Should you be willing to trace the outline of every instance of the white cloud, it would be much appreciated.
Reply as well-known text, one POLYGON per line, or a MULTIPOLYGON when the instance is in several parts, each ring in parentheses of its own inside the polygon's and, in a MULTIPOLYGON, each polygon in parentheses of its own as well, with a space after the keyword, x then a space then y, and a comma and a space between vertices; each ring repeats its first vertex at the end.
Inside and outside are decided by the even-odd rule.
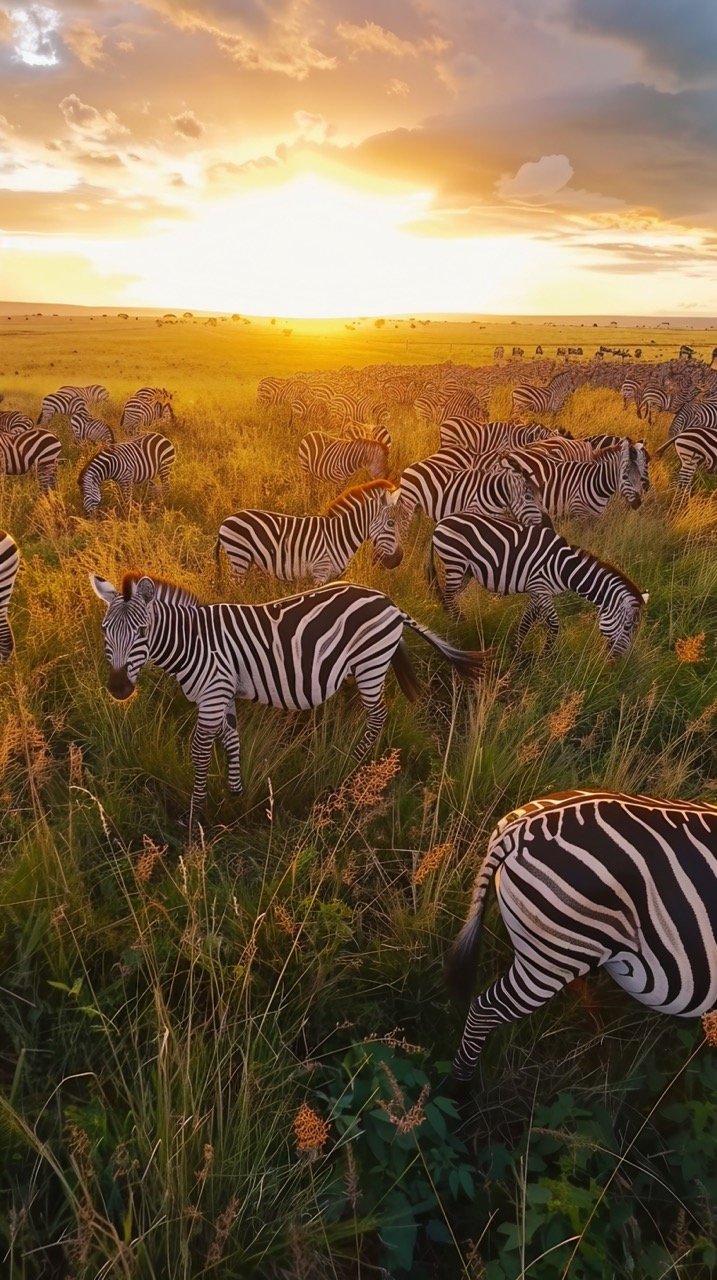
POLYGON ((16 58, 30 66, 55 66, 59 60, 53 36, 59 27, 60 15, 56 10, 40 5, 34 5, 27 8, 16 8, 11 11, 16 58))
POLYGON ((409 86, 405 81, 395 78, 389 81, 386 91, 389 95, 401 97, 407 96, 410 92, 409 86))
POLYGON ((497 192, 505 198, 522 198, 526 199, 553 196, 567 184, 573 175, 574 170, 567 156, 560 154, 543 156, 537 161, 528 161, 522 164, 514 176, 504 174, 497 183, 497 192))

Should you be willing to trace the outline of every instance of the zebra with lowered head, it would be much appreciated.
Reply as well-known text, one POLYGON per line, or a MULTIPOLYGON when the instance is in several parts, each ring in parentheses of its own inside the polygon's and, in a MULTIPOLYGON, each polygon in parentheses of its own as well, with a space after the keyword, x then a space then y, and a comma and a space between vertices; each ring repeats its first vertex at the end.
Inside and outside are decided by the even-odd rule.
POLYGON ((475 469, 457 471, 450 462, 441 462, 439 453, 420 463, 406 469, 401 478, 396 506, 396 513, 401 529, 407 528, 416 510, 423 512, 428 518, 439 521, 448 515, 472 509, 484 514, 499 514, 509 513, 523 525, 550 523, 535 486, 529 478, 512 470, 504 469, 487 472, 475 469))
POLYGON ((241 581, 252 564, 284 581, 310 579, 319 586, 341 575, 362 544, 368 540, 373 544, 376 562, 387 568, 394 568, 402 560, 402 551, 398 541, 394 505, 398 493, 387 480, 374 480, 347 490, 331 502, 322 516, 295 516, 261 510, 245 510, 228 517, 221 525, 215 549, 217 563, 223 548, 235 574, 241 581))
POLYGON ((468 1082, 473 1075, 486 1038, 495 1027, 528 1017, 573 980, 603 968, 623 990, 654 1012, 696 1018, 717 1006, 717 806, 589 789, 559 793, 532 801, 504 816, 489 838, 486 856, 476 879, 467 919, 447 961, 446 976, 457 997, 471 998, 477 962, 477 948, 487 891, 494 880, 499 908, 514 948, 513 959, 505 973, 481 994, 473 997, 452 1071, 455 1080, 468 1082))
POLYGON ((301 469, 320 480, 345 483, 361 470, 367 470, 372 479, 386 478, 388 470, 388 448, 382 441, 367 438, 343 439, 328 436, 320 432, 312 432, 302 438, 299 449, 299 464, 301 469))
POLYGON ((80 444, 89 443, 114 443, 114 435, 109 425, 102 420, 90 416, 85 402, 77 400, 70 414, 70 425, 73 437, 76 443, 80 444))
POLYGON ((528 384, 519 384, 512 390, 512 402, 513 412, 517 416, 523 413, 536 414, 559 411, 574 388, 573 375, 566 371, 554 376, 546 386, 538 387, 528 384))
POLYGON ((0 472, 9 475, 25 475, 35 470, 41 494, 56 487, 59 460, 62 446, 59 438, 50 432, 33 428, 16 434, 0 434, 0 472))
POLYGON ((119 701, 132 695, 143 667, 150 661, 177 679, 186 697, 197 705, 198 717, 191 744, 194 773, 192 805, 195 810, 206 798, 208 766, 214 741, 219 738, 227 752, 230 791, 241 793, 240 747, 235 704, 239 698, 293 711, 315 708, 334 695, 348 677, 353 677, 368 719, 356 754, 362 758, 376 742, 387 718, 384 687, 389 664, 393 666, 403 692, 413 701, 420 692, 401 633, 408 626, 441 653, 462 676, 475 680, 482 675, 487 654, 458 650, 395 606, 382 592, 341 581, 273 602, 258 605, 204 604, 183 588, 145 576, 126 574, 119 592, 105 580, 90 574, 92 588, 107 607, 103 624, 105 653, 110 667, 107 690, 119 701))
POLYGON ((7 410, 0 412, 0 432, 7 434, 16 434, 33 429, 35 424, 29 416, 17 411, 7 410))
POLYGON ((620 494, 632 509, 641 506, 644 484, 636 448, 626 438, 621 444, 599 451, 592 460, 582 461, 555 459, 545 452, 526 450, 505 454, 501 465, 517 468, 532 479, 539 493, 544 508, 552 518, 569 518, 582 519, 601 516, 614 495, 620 494))
POLYGON ((12 537, 8 534, 0 531, 0 663, 6 662, 12 655, 14 648, 14 638, 8 618, 8 608, 20 562, 20 557, 17 545, 12 537))
POLYGON ((476 453, 481 453, 528 444, 540 439, 549 438, 553 433, 547 428, 538 423, 529 424, 504 421, 498 421, 479 423, 472 419, 454 415, 439 424, 440 448, 457 446, 468 449, 476 453))
POLYGON ((81 491, 84 511, 88 516, 96 511, 101 501, 101 485, 108 481, 114 481, 118 486, 122 500, 125 506, 129 503, 134 485, 151 481, 166 495, 176 454, 173 443, 160 433, 148 433, 135 440, 108 445, 92 457, 79 473, 77 482, 81 491))
POLYGON ((175 417, 170 399, 159 399, 137 394, 126 401, 121 414, 120 425, 129 435, 135 435, 157 423, 165 420, 173 422, 175 417))
POLYGON ((516 643, 520 645, 532 627, 542 620, 548 630, 548 645, 555 643, 559 630, 559 618, 553 603, 553 596, 571 590, 598 608, 598 626, 607 644, 610 656, 616 658, 627 653, 633 642, 648 595, 644 593, 618 569, 602 561, 584 549, 572 546, 551 527, 522 526, 513 520, 466 511, 446 518, 437 525, 432 538, 428 563, 429 582, 437 588, 450 615, 458 617, 457 599, 467 577, 473 577, 484 589, 501 595, 528 594, 529 602, 518 627, 516 643), (444 587, 439 589, 435 557, 440 557, 444 571, 444 587))
POLYGON ((40 412, 37 419, 37 425, 44 426, 56 415, 69 417, 78 398, 78 388, 71 388, 45 395, 41 403, 40 412))
POLYGON ((109 400, 110 396, 109 390, 104 386, 100 384, 90 384, 84 387, 68 385, 64 385, 58 389, 58 394, 73 396, 86 404, 93 403, 105 402, 109 400))

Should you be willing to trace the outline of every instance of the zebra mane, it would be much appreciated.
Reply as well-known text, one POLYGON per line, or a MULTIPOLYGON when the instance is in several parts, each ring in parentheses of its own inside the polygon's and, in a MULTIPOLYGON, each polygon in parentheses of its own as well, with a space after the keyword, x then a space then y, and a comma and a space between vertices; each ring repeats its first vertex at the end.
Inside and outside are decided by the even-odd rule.
POLYGON ((347 502, 354 500, 367 501, 374 494, 382 491, 393 492, 398 488, 391 481, 384 479, 375 479, 348 488, 330 502, 322 512, 326 516, 336 514, 344 509, 347 502))
POLYGON ((190 605, 199 605, 200 601, 196 595, 179 584, 155 575, 135 570, 130 570, 125 573, 122 580, 120 591, 125 601, 132 599, 133 588, 141 578, 146 577, 150 579, 157 589, 156 596, 158 600, 177 604, 190 605))
POLYGON ((585 548, 573 548, 573 550, 578 550, 583 554, 589 557, 592 562, 609 571, 615 574, 623 583, 640 607, 644 606, 645 602, 643 595, 636 583, 626 575, 622 569, 610 562, 599 557, 585 548))

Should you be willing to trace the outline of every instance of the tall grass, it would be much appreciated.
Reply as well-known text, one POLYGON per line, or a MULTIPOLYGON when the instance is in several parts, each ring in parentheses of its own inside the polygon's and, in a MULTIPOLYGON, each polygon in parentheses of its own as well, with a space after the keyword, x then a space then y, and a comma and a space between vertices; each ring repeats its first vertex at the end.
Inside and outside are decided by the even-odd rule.
MULTIPOLYGON (((189 842, 178 820, 192 787, 188 745, 194 715, 170 679, 148 670, 128 706, 109 701, 99 627, 101 611, 86 582, 88 570, 117 581, 129 566, 179 579, 207 599, 260 600, 292 590, 251 576, 243 589, 215 584, 212 548, 219 522, 239 504, 305 511, 308 495, 293 463, 298 434, 253 405, 256 377, 282 367, 339 366, 355 337, 300 335, 300 351, 247 345, 238 375, 229 359, 241 340, 204 331, 142 330, 142 340, 108 329, 98 356, 97 331, 80 321, 60 327, 52 372, 46 346, 31 334, 17 340, 18 378, 5 383, 7 404, 33 409, 53 381, 108 380, 114 422, 122 395, 144 381, 176 388, 178 461, 167 507, 136 504, 129 517, 85 521, 74 481, 76 452, 62 428, 66 456, 57 493, 39 500, 30 481, 0 479, 2 521, 22 546, 23 566, 11 607, 18 654, 0 673, 2 980, 0 1248, 9 1280, 56 1277, 369 1277, 385 1273, 515 1280, 519 1277, 706 1276, 714 1266, 715 1132, 706 1104, 717 1070, 698 1028, 648 1016, 606 981, 576 984, 526 1023, 495 1033, 485 1051, 475 1113, 460 1134, 439 1082, 460 1034, 460 1018, 443 993, 440 969, 493 823, 531 795, 580 783, 688 797, 715 796, 715 505, 708 487, 676 507, 671 463, 654 466, 652 491, 640 512, 614 506, 602 522, 565 533, 628 571, 651 599, 635 649, 622 664, 608 662, 590 609, 572 597, 559 600, 562 638, 547 662, 535 640, 524 662, 513 662, 511 638, 521 604, 466 591, 461 622, 450 625, 423 578, 429 527, 414 524, 407 556, 392 574, 359 555, 347 576, 380 587, 417 617, 466 646, 496 645, 496 669, 477 693, 456 682, 427 648, 410 640, 426 696, 413 708, 389 685, 390 717, 377 760, 356 776, 350 755, 360 733, 361 709, 349 689, 311 715, 292 718, 265 708, 239 705, 246 795, 229 798, 219 755, 210 772, 212 825, 189 842)), ((634 427, 615 393, 579 391, 561 419, 576 433, 634 427)), ((435 442, 406 410, 394 422, 397 465, 430 450, 435 442)), ((480 970, 485 984, 507 963, 509 946, 491 907, 480 970)), ((363 337, 362 359, 400 357, 397 338, 363 337)), ((662 420, 648 434, 652 446, 666 434, 662 420)))

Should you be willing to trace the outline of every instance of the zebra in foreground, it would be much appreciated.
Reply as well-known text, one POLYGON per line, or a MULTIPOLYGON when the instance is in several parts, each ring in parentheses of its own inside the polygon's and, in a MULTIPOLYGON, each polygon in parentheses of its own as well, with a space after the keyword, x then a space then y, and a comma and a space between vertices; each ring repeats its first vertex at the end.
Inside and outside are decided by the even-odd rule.
POLYGON ((413 701, 420 692, 402 636, 406 625, 439 651, 463 677, 473 680, 482 676, 488 654, 458 650, 401 610, 384 593, 365 587, 339 582, 276 601, 259 605, 201 604, 195 596, 178 586, 134 573, 125 575, 120 591, 100 577, 89 575, 93 590, 107 607, 103 624, 105 653, 110 667, 107 689, 118 701, 131 697, 143 667, 150 661, 176 678, 186 697, 199 708, 192 743, 194 774, 192 806, 195 811, 206 799, 208 766, 214 741, 219 737, 227 753, 230 791, 240 794, 242 786, 235 703, 238 698, 295 711, 318 707, 334 694, 350 675, 354 677, 367 720, 356 754, 361 759, 375 743, 387 718, 384 687, 389 664, 394 668, 402 691, 413 701))
POLYGON ((310 578, 317 586, 341 575, 362 544, 367 541, 373 542, 376 562, 387 568, 395 568, 400 562, 403 554, 397 539, 394 505, 398 493, 387 480, 375 480, 349 489, 331 502, 322 516, 295 516, 261 510, 245 510, 228 517, 220 527, 214 554, 218 563, 222 547, 229 559, 234 573, 241 581, 252 563, 283 581, 310 578))
POLYGON ((458 446, 478 453, 532 443, 537 440, 551 437, 553 433, 547 428, 538 423, 527 424, 503 421, 479 423, 472 419, 459 416, 453 416, 444 420, 439 426, 440 448, 458 446))
POLYGON ((570 518, 581 519, 602 516, 612 496, 620 494, 632 509, 637 509, 641 505, 644 486, 636 448, 626 438, 621 445, 602 450, 590 461, 556 460, 544 453, 532 453, 529 449, 504 455, 503 465, 515 467, 530 477, 536 486, 545 509, 552 518, 570 518))
POLYGON ((467 576, 472 576, 484 589, 503 595, 528 593, 529 601, 518 628, 516 642, 519 646, 537 621, 544 622, 548 630, 548 646, 553 646, 559 631, 559 619, 553 603, 553 596, 571 590, 598 608, 598 627, 605 638, 611 658, 623 656, 631 646, 639 624, 643 607, 649 597, 618 569, 603 562, 586 550, 573 546, 550 527, 523 526, 510 519, 483 516, 470 511, 448 517, 438 524, 434 532, 429 553, 428 576, 432 586, 438 587, 435 559, 439 555, 444 569, 445 582, 442 592, 443 603, 452 617, 458 617, 457 600, 467 576))
POLYGON ((675 414, 669 428, 669 437, 671 438, 687 430, 691 430, 695 428, 705 428, 717 434, 717 399, 711 398, 703 401, 692 400, 682 405, 675 414))
POLYGON ((486 515, 510 513, 519 523, 526 525, 550 524, 550 520, 542 505, 536 488, 527 477, 509 469, 486 472, 475 469, 458 472, 448 464, 437 461, 439 454, 406 470, 401 477, 395 513, 403 530, 407 528, 417 509, 433 520, 440 521, 446 516, 471 509, 486 515))
POLYGON ((470 1081, 487 1035, 496 1027, 530 1015, 574 979, 603 968, 624 991, 655 1012, 693 1018, 714 1009, 717 1002, 717 806, 587 789, 554 794, 532 801, 506 815, 491 833, 485 858, 476 879, 468 916, 448 959, 446 977, 457 996, 471 998, 477 964, 477 949, 486 895, 494 878, 499 909, 513 945, 515 955, 507 971, 483 993, 473 997, 451 1074, 459 1081, 470 1081))
POLYGON ((8 661, 14 650, 14 638, 8 618, 8 608, 20 562, 20 557, 18 548, 13 538, 8 534, 0 531, 0 663, 8 661))
POLYGON ((70 425, 74 441, 78 443, 114 443, 114 435, 109 425, 102 420, 90 416, 85 403, 81 401, 77 401, 70 415, 70 425))
POLYGON ((7 410, 0 412, 0 432, 8 434, 15 434, 33 429, 35 425, 33 421, 29 416, 17 411, 7 410))
POLYGON ((127 506, 131 498, 133 485, 151 481, 157 482, 165 498, 176 454, 173 443, 160 433, 149 433, 135 440, 110 445, 96 453, 78 474, 77 482, 82 494, 83 508, 88 516, 101 505, 101 485, 111 479, 118 485, 123 503, 127 506))
POLYGON ((661 456, 670 446, 674 446, 680 462, 680 469, 677 481, 678 488, 686 492, 691 491, 697 469, 701 468, 708 472, 717 471, 717 431, 706 428, 692 428, 668 439, 656 452, 656 456, 661 456))
POLYGON ((562 408, 567 398, 573 390, 573 378, 571 372, 564 372, 554 376, 546 387, 536 387, 529 384, 521 384, 515 387, 512 392, 512 404, 514 415, 519 416, 522 412, 534 413, 557 412, 562 408))
POLYGON ((23 475, 35 470, 41 494, 56 487, 59 459, 62 448, 60 438, 49 432, 34 428, 17 434, 0 434, 0 472, 9 475, 23 475))
POLYGON ((131 435, 136 435, 153 424, 165 420, 173 422, 175 417, 170 400, 154 399, 148 396, 136 395, 126 401, 123 408, 119 425, 131 435))
POLYGON ((605 433, 599 433, 583 437, 592 447, 595 453, 618 445, 623 447, 625 439, 627 440, 641 477, 643 492, 647 492, 650 488, 649 469, 650 455, 644 439, 634 442, 628 437, 605 433))
POLYGON ((367 469, 372 479, 386 478, 388 470, 388 447, 380 441, 362 437, 358 439, 338 439, 319 432, 312 432, 302 438, 299 449, 299 466, 317 479, 343 483, 351 479, 357 472, 367 469))

